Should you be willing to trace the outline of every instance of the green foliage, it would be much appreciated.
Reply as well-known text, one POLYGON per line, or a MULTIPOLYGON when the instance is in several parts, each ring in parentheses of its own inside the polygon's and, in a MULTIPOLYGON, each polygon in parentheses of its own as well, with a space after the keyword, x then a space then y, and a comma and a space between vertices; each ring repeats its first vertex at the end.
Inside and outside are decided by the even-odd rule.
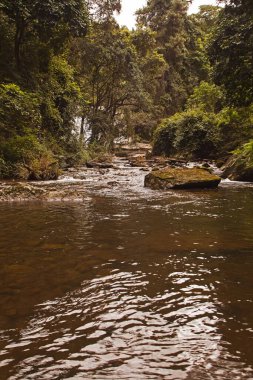
MULTIPOLYGON (((253 87, 251 66, 252 46, 252 5, 247 1, 231 1, 232 5, 227 4, 224 10, 218 7, 203 6, 198 14, 190 16, 194 29, 189 29, 192 35, 195 35, 195 42, 199 47, 194 53, 195 57, 203 55, 202 62, 208 73, 209 81, 203 80, 195 87, 193 93, 188 99, 186 105, 187 111, 164 121, 162 125, 155 134, 154 153, 162 152, 167 155, 180 154, 187 155, 191 154, 196 157, 222 156, 227 154, 252 136, 252 99, 250 93, 253 87), (207 59, 205 50, 213 28, 216 28, 210 51, 211 62, 207 59), (214 64, 214 78, 220 87, 210 82, 210 76, 212 72, 211 63, 214 64), (229 107, 223 108, 226 102, 240 107, 229 107)), ((199 69, 197 78, 201 79, 202 73, 199 69)), ((170 100, 171 92, 164 99, 170 100)), ((195 51, 192 47, 191 54, 195 51)))
POLYGON ((54 179, 58 177, 58 163, 54 158, 52 153, 45 145, 38 141, 37 137, 34 135, 19 136, 17 135, 1 143, 0 148, 1 155, 0 160, 0 177, 14 177, 33 180, 54 179))
POLYGON ((155 135, 153 151, 154 154, 161 154, 168 155, 179 154, 186 157, 197 158, 205 158, 214 157, 216 156, 220 138, 214 114, 208 114, 198 110, 193 110, 178 114, 177 114, 170 118, 164 120, 156 132, 155 135))
POLYGON ((41 97, 42 101, 41 105, 42 123, 42 129, 48 131, 53 135, 59 137, 63 140, 67 140, 70 138, 74 125, 74 119, 78 112, 79 101, 81 97, 80 93, 80 89, 78 85, 75 81, 73 68, 71 67, 63 56, 53 56, 49 64, 48 73, 41 76, 41 97))
POLYGON ((155 127, 157 126, 157 117, 154 109, 153 112, 149 112, 151 113, 141 111, 132 113, 129 116, 128 129, 128 133, 125 135, 132 137, 132 139, 136 139, 139 138, 142 140, 147 141, 151 141, 155 127))
POLYGON ((228 104, 241 107, 250 105, 253 101, 253 62, 252 58, 253 54, 253 5, 252 1, 231 1, 232 4, 227 4, 224 9, 220 12, 220 16, 216 27, 214 31, 211 43, 209 49, 210 60, 213 65, 213 77, 215 82, 219 85, 223 85, 226 91, 228 104))
POLYGON ((188 96, 192 91, 193 87, 197 85, 200 79, 205 79, 207 74, 205 66, 207 65, 202 48, 199 42, 200 33, 194 22, 187 14, 188 4, 188 0, 149 0, 144 8, 137 12, 138 18, 138 26, 144 30, 150 28, 155 34, 157 48, 167 64, 166 70, 160 81, 160 89, 164 92, 160 94, 161 101, 160 103, 167 115, 173 115, 174 113, 182 110, 188 96))
POLYGON ((5 82, 9 81, 10 78, 13 77, 14 66, 13 57, 13 44, 15 33, 15 27, 12 25, 10 25, 8 17, 0 11, 0 78, 5 82))
POLYGON ((253 140, 251 139, 246 143, 242 145, 234 151, 233 150, 233 155, 227 163, 225 169, 225 174, 234 180, 245 181, 253 182, 253 140))
POLYGON ((198 109, 204 112, 212 113, 216 113, 220 111, 225 100, 224 95, 222 89, 214 84, 202 81, 199 86, 195 88, 193 94, 188 98, 187 103, 187 109, 198 109))
POLYGON ((176 153, 176 149, 174 145, 177 129, 177 125, 176 120, 175 122, 173 118, 168 118, 163 120, 154 133, 153 152, 154 155, 159 155, 172 156, 176 153))
POLYGON ((12 178, 14 175, 14 168, 9 164, 0 156, 0 178, 12 178))
POLYGON ((208 5, 201 5, 199 8, 199 12, 191 16, 193 20, 197 23, 202 32, 204 37, 208 36, 212 31, 213 28, 215 27, 218 20, 219 14, 222 8, 218 6, 208 5))
POLYGON ((27 131, 32 131, 37 134, 39 131, 41 119, 39 109, 39 100, 37 96, 31 93, 27 92, 21 90, 19 86, 12 84, 0 85, 0 138, 7 138, 16 134, 20 134, 21 135, 27 133, 27 131))
POLYGON ((239 156, 241 156, 247 159, 253 164, 253 140, 251 140, 245 144, 241 147, 234 151, 233 153, 239 156))
POLYGON ((70 37, 86 35, 87 30, 88 20, 86 3, 82 0, 47 0, 43 1, 35 0, 0 0, 0 10, 8 17, 10 22, 14 25, 15 29, 14 42, 13 40, 15 61, 17 70, 26 69, 23 63, 23 48, 25 44, 35 40, 37 45, 41 42, 49 44, 55 51, 60 52, 54 49, 61 49, 65 41, 70 37))
MULTIPOLYGON (((248 140, 253 137, 253 116, 252 107, 244 108, 223 108, 219 113, 207 112, 206 107, 209 104, 204 102, 202 97, 199 98, 194 96, 192 100, 190 98, 192 108, 185 112, 177 114, 172 117, 163 120, 161 124, 157 129, 154 135, 154 146, 153 150, 154 154, 164 154, 168 156, 178 154, 189 157, 202 158, 226 157, 233 150, 248 140)), ((216 107, 211 107, 211 111, 215 108, 216 107)), ((195 94, 198 93, 199 87, 195 94)))
POLYGON ((152 44, 154 44, 154 37, 149 33, 130 32, 128 29, 116 26, 114 22, 107 22, 106 24, 100 23, 95 23, 85 41, 79 41, 77 48, 80 53, 79 68, 79 74, 81 84, 81 88, 84 94, 83 105, 81 111, 82 115, 87 119, 92 128, 91 142, 99 142, 107 147, 112 147, 114 139, 124 127, 128 123, 124 118, 126 108, 132 114, 142 110, 147 112, 153 105, 153 99, 157 90, 157 80, 155 77, 163 72, 164 61, 162 57, 157 51, 152 49, 152 44))
POLYGON ((216 115, 216 119, 217 125, 220 131, 221 139, 220 153, 227 154, 235 149, 253 137, 253 111, 252 107, 236 108, 227 107, 222 109, 220 113, 216 115))
POLYGON ((1 146, 2 154, 5 160, 5 161, 15 163, 22 162, 27 164, 33 159, 45 153, 45 147, 37 140, 36 136, 32 135, 20 136, 16 135, 5 142, 2 142, 1 146))
POLYGON ((65 141, 64 148, 64 158, 67 165, 69 167, 81 164, 83 164, 89 159, 90 155, 90 149, 85 148, 83 141, 79 137, 79 136, 72 135, 66 143, 65 141))
POLYGON ((91 129, 90 156, 103 154, 113 148, 114 138, 123 135, 149 140, 156 125, 162 121, 155 134, 154 153, 168 155, 177 154, 199 158, 225 154, 253 138, 252 125, 253 73, 252 62, 253 8, 251 0, 228 0, 223 11, 218 7, 202 6, 197 15, 187 15, 189 0, 148 0, 146 6, 138 12, 138 28, 133 31, 118 26, 112 15, 121 8, 121 0, 32 0, 0 0, 0 176, 19 176, 32 179, 56 178, 58 174, 58 160, 65 166, 77 164, 88 159, 82 128, 79 137, 74 120, 80 116, 91 129), (213 30, 213 34, 208 56, 206 50, 213 30), (212 74, 216 84, 211 81, 212 74))
POLYGON ((113 17, 114 12, 119 13, 121 9, 121 0, 89 0, 88 2, 89 12, 91 17, 97 22, 111 21, 113 17))

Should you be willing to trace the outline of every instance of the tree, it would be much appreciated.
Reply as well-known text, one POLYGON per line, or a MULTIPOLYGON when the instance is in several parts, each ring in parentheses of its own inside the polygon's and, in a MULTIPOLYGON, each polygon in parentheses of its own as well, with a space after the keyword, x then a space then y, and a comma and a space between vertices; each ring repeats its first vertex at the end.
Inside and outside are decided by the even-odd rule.
POLYGON ((187 109, 197 109, 207 113, 218 113, 222 108, 224 101, 224 96, 223 91, 219 87, 214 84, 202 81, 199 86, 195 88, 193 94, 188 98, 187 105, 187 109))
POLYGON ((119 13, 121 9, 121 0, 87 0, 88 7, 90 15, 93 20, 98 22, 102 20, 104 21, 107 20, 112 20, 113 16, 114 11, 115 12, 119 13))
POLYGON ((29 132, 33 132, 35 134, 39 134, 41 122, 41 116, 39 110, 39 98, 34 94, 22 91, 16 84, 7 84, 5 85, 0 85, 0 140, 4 140, 17 135, 24 135, 29 132))
POLYGON ((198 22, 199 27, 201 30, 205 35, 209 35, 212 31, 212 30, 216 25, 221 8, 222 7, 210 5, 201 5, 199 8, 199 12, 190 16, 197 24, 198 22))
MULTIPOLYGON (((161 103, 165 109, 165 114, 170 115, 182 109, 188 96, 192 89, 199 81, 198 77, 203 65, 202 58, 200 57, 195 25, 187 15, 188 5, 188 0, 149 0, 146 6, 137 12, 138 27, 146 29, 149 28, 156 33, 157 49, 163 56, 167 64, 167 68, 164 74, 163 82, 164 88, 164 94, 161 99, 161 103)), ((205 79, 204 76, 200 79, 205 79)))
POLYGON ((220 13, 219 20, 215 29, 209 49, 210 60, 213 66, 213 78, 216 84, 224 86, 227 94, 227 101, 230 105, 239 106, 249 106, 253 101, 253 4, 251 0, 232 0, 227 2, 225 8, 220 13))
POLYGON ((74 126, 74 120, 77 114, 81 96, 78 84, 75 80, 73 67, 68 63, 65 57, 60 55, 61 56, 53 56, 49 63, 48 72, 40 74, 40 81, 41 83, 39 91, 41 100, 40 107, 42 119, 41 125, 43 131, 49 133, 65 145, 71 137, 74 126))
POLYGON ((79 56, 79 78, 84 98, 82 113, 84 118, 88 119, 91 126, 92 132, 92 141, 108 142, 110 144, 120 128, 124 123, 124 114, 123 109, 129 108, 133 110, 146 109, 151 102, 150 88, 144 75, 144 71, 154 74, 161 58, 157 55, 150 56, 148 69, 148 50, 140 52, 140 46, 137 34, 131 32, 125 28, 119 28, 114 21, 110 22, 106 21, 102 23, 93 22, 89 35, 84 39, 78 42, 74 56, 79 56), (151 65, 151 58, 153 62, 151 65))
POLYGON ((20 70, 22 61, 21 56, 21 48, 27 35, 37 35, 39 39, 50 41, 54 34, 60 33, 66 38, 71 35, 76 36, 82 36, 86 34, 88 21, 86 5, 84 0, 46 0, 42 1, 36 0, 0 0, 0 10, 7 15, 9 19, 15 26, 14 49, 14 54, 17 68, 20 70))

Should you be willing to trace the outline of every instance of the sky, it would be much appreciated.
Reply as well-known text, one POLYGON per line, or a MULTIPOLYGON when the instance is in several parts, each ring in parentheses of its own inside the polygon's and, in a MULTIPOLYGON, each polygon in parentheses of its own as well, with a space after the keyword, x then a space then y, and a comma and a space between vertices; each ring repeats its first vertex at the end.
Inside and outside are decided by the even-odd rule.
MULTIPOLYGON (((125 25, 130 29, 132 29, 135 25, 135 18, 134 14, 136 10, 142 7, 146 4, 146 0, 122 0, 122 11, 120 15, 116 17, 120 25, 125 25)), ((216 5, 216 0, 193 0, 193 2, 189 9, 189 13, 194 13, 198 12, 198 8, 200 5, 209 4, 216 5)))

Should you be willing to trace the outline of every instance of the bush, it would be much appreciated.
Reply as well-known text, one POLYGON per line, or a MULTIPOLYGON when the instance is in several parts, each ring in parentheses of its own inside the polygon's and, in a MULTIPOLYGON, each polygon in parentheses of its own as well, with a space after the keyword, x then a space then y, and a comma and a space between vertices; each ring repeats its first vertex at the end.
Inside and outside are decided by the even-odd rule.
POLYGON ((65 155, 64 153, 65 158, 66 166, 70 167, 71 166, 80 165, 78 164, 83 164, 90 158, 89 153, 85 148, 84 145, 83 140, 78 137, 74 135, 72 135, 67 144, 66 143, 64 147, 65 149, 65 155))
POLYGON ((153 154, 156 155, 163 155, 168 156, 172 155, 176 153, 176 149, 174 145, 175 140, 177 131, 177 123, 175 119, 175 122, 173 117, 171 117, 163 120, 158 128, 155 130, 154 135, 153 154))
POLYGON ((253 140, 251 140, 245 144, 241 147, 234 151, 233 153, 238 156, 242 156, 242 157, 247 159, 249 163, 251 163, 253 166, 253 140))
POLYGON ((234 153, 225 164, 224 167, 223 175, 225 178, 227 177, 232 180, 241 181, 246 181, 253 182, 253 140, 250 141, 243 145, 239 148, 232 153, 234 153))
POLYGON ((214 114, 205 113, 199 110, 192 110, 183 113, 177 114, 170 118, 163 121, 162 124, 155 133, 153 152, 154 154, 165 155, 179 154, 186 157, 197 158, 212 158, 217 154, 220 138, 219 131, 214 114))
POLYGON ((7 163, 1 156, 0 159, 0 178, 10 178, 14 176, 15 168, 14 166, 9 163, 7 163))
POLYGON ((31 160, 35 158, 45 152, 45 148, 37 139, 35 135, 19 136, 17 135, 7 140, 1 144, 2 155, 7 162, 16 163, 20 162, 28 164, 31 160))
POLYGON ((220 147, 220 152, 224 154, 232 151, 246 142, 253 137, 253 107, 239 108, 224 108, 217 116, 217 124, 220 131, 221 139, 222 143, 220 147))
POLYGON ((56 179, 59 173, 57 160, 55 160, 51 151, 47 149, 45 145, 38 141, 37 137, 33 135, 24 136, 20 136, 16 136, 11 138, 6 141, 1 143, 0 147, 1 151, 0 168, 0 174, 2 178, 15 177, 25 179, 33 180, 56 179))

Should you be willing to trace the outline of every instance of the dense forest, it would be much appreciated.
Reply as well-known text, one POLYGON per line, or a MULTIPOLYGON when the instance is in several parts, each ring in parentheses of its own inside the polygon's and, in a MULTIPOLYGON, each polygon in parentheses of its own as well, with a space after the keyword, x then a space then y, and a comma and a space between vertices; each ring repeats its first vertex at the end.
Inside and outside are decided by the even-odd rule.
POLYGON ((115 12, 120 12, 121 5, 119 0, 1 0, 0 9, 0 178, 31 178, 31 173, 39 178, 56 178, 61 166, 78 164, 99 153, 112 151, 115 138, 123 136, 137 140, 152 141, 154 155, 181 156, 197 159, 209 158, 224 161, 233 152, 247 160, 247 165, 253 164, 253 0, 229 0, 219 6, 201 6, 198 14, 188 15, 189 0, 148 0, 146 6, 137 12, 137 28, 131 31, 118 25, 115 19, 115 12))

